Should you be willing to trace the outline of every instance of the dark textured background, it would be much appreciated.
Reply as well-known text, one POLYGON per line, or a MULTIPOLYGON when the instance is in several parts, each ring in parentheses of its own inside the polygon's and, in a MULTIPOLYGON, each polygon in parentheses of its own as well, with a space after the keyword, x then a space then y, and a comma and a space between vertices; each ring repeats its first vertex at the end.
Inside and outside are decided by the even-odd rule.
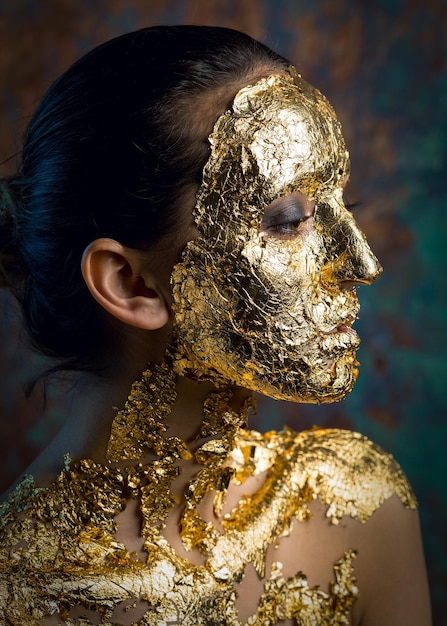
MULTIPOLYGON (((299 430, 314 423, 352 428, 362 431, 393 453, 408 474, 420 501, 424 538, 437 626, 447 625, 447 467, 446 454, 447 418, 446 247, 446 183, 447 83, 446 60, 447 3, 440 0, 378 0, 374 1, 312 0, 144 0, 2 0, 0 4, 0 162, 17 150, 21 129, 48 84, 75 59, 96 44, 123 32, 158 23, 197 23, 235 27, 257 37, 292 60, 306 79, 321 89, 332 103, 342 121, 353 162, 348 201, 362 201, 356 215, 386 271, 376 285, 359 289, 362 306, 361 319, 356 325, 363 339, 359 355, 362 366, 357 386, 351 396, 340 404, 321 407, 300 406, 261 400, 263 417, 254 425, 262 429, 276 427, 285 422, 299 430)), ((1 322, 0 389, 0 449, 2 486, 6 486, 59 427, 63 399, 49 389, 49 400, 45 412, 38 392, 26 401, 20 387, 39 362, 21 348, 4 293, 5 312, 1 322)), ((11 163, 2 166, 2 174, 10 171, 11 163)))

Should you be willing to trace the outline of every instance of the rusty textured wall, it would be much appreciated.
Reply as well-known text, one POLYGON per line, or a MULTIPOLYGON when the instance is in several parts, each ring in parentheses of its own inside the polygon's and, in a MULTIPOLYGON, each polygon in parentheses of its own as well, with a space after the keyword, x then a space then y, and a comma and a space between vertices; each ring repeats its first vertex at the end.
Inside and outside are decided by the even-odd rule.
MULTIPOLYGON (((275 427, 284 422, 298 429, 315 423, 360 429, 394 454, 407 472, 420 499, 423 528, 437 626, 447 623, 447 465, 445 449, 447 436, 446 225, 447 72, 446 63, 447 4, 434 0, 320 0, 151 0, 1 0, 0 9, 0 162, 18 149, 20 132, 46 86, 72 61, 98 43, 128 30, 157 23, 191 23, 224 25, 244 30, 291 58, 305 78, 320 88, 334 105, 343 124, 353 163, 348 199, 362 201, 357 217, 385 268, 384 277, 372 287, 359 289, 363 307, 358 327, 363 340, 359 356, 362 366, 356 389, 347 400, 334 406, 306 407, 261 400, 264 417, 256 423, 259 428, 275 427)), ((59 426, 63 400, 49 388, 46 410, 39 392, 26 401, 20 387, 39 362, 20 347, 19 330, 11 317, 7 294, 2 295, 4 310, 0 332, 0 435, 1 480, 3 487, 26 465, 59 426)), ((2 165, 2 174, 12 168, 12 160, 2 165)))

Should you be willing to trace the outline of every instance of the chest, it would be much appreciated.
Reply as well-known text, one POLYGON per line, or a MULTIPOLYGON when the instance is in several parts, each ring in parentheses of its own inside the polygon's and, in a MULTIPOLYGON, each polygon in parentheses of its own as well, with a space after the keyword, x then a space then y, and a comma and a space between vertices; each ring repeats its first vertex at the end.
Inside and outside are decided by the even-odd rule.
POLYGON ((342 553, 332 572, 333 588, 327 591, 311 586, 297 564, 284 571, 284 551, 276 549, 283 535, 291 532, 293 519, 296 528, 306 528, 306 521, 297 522, 299 508, 278 488, 275 497, 262 475, 227 490, 227 497, 217 515, 212 489, 197 501, 180 498, 174 485, 167 496, 162 480, 154 486, 154 477, 132 477, 133 497, 126 497, 130 488, 117 476, 96 476, 96 488, 90 489, 95 477, 76 477, 76 487, 60 484, 41 493, 32 507, 18 516, 5 532, 2 554, 1 606, 13 617, 11 624, 32 624, 26 616, 52 613, 70 616, 80 606, 97 617, 84 624, 116 623, 117 615, 123 613, 119 623, 130 624, 234 625, 247 624, 257 625, 295 619, 302 625, 349 623, 349 609, 356 595, 352 572, 353 552, 342 553))

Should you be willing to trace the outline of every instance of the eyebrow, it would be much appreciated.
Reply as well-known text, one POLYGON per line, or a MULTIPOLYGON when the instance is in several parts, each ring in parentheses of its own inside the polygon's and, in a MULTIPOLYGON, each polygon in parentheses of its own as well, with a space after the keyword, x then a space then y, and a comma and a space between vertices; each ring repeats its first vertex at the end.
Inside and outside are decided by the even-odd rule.
POLYGON ((273 211, 278 208, 279 209, 288 208, 298 206, 301 208, 305 209, 306 204, 315 205, 315 201, 308 198, 300 192, 293 192, 285 196, 281 196, 272 201, 265 209, 264 213, 273 211))

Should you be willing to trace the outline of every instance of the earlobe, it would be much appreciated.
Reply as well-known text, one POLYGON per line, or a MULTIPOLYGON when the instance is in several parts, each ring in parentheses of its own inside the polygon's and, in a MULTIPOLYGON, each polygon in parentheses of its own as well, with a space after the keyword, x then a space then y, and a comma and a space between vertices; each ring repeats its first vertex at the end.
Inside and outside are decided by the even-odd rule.
POLYGON ((170 311, 162 291, 143 261, 141 252, 124 246, 115 240, 104 238, 91 242, 84 252, 81 264, 82 273, 87 286, 95 300, 107 311, 116 318, 129 325, 148 330, 156 330, 162 328, 168 321, 170 317, 170 311))

